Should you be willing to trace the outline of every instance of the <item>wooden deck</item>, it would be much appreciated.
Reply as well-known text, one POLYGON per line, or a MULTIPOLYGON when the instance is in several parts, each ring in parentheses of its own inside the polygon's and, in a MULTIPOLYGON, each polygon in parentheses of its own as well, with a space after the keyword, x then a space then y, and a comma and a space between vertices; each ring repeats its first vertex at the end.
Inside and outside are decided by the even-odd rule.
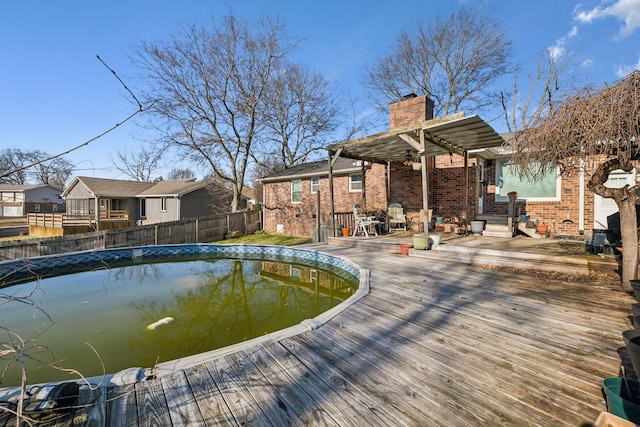
POLYGON ((127 426, 132 425, 184 426, 239 425, 265 426, 306 425, 366 426, 590 426, 605 407, 601 391, 601 379, 619 374, 622 359, 627 370, 632 373, 620 332, 631 327, 629 318, 635 299, 610 282, 592 280, 564 281, 479 268, 464 264, 397 255, 372 256, 371 251, 330 245, 317 245, 320 250, 345 257, 370 270, 371 293, 318 329, 215 358, 195 367, 131 386, 87 393, 82 399, 92 404, 52 420, 47 425, 127 426))

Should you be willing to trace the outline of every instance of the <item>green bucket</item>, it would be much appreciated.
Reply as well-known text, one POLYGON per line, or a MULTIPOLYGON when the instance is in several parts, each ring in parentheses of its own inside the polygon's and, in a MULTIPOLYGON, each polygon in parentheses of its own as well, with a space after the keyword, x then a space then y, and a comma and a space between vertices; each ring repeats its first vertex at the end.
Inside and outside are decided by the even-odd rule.
POLYGON ((603 384, 607 402, 608 412, 635 423, 640 423, 640 382, 630 379, 625 380, 620 377, 612 377, 603 379, 603 384), (630 389, 631 395, 627 387, 627 383, 630 389), (632 400, 629 396, 633 396, 632 400))

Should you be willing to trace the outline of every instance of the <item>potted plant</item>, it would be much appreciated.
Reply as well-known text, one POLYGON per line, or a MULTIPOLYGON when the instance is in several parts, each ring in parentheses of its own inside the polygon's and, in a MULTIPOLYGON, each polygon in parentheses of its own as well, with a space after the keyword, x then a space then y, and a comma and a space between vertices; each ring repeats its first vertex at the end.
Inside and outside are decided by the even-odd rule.
POLYGON ((423 233, 413 234, 413 245, 414 249, 421 250, 426 250, 430 249, 432 245, 432 241, 430 237, 427 235, 423 233))
POLYGON ((541 234, 545 234, 548 232, 549 228, 549 226, 541 222, 536 225, 536 231, 541 234))
POLYGON ((347 227, 343 225, 341 225, 341 229, 343 237, 348 237, 351 235, 351 231, 352 231, 350 227, 347 227))

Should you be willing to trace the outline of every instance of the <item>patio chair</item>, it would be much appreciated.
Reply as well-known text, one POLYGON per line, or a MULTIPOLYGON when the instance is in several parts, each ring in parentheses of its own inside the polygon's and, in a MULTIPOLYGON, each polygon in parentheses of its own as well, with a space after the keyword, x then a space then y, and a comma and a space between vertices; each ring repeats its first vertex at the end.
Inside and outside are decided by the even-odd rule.
POLYGON ((407 230, 407 222, 406 215, 404 214, 402 205, 398 203, 391 203, 388 207, 388 211, 389 231, 398 230, 407 230))
POLYGON ((367 216, 363 209, 361 208, 360 204, 354 204, 354 217, 355 225, 353 233, 354 237, 358 232, 362 232, 368 239, 369 233, 373 228, 374 235, 378 236, 376 225, 380 224, 380 221, 373 216, 367 216))

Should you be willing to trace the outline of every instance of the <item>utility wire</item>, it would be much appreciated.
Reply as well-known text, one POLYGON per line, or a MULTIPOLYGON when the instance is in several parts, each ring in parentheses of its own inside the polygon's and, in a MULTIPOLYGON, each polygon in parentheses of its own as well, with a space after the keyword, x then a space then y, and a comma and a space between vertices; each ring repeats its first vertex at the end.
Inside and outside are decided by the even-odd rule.
POLYGON ((136 102, 138 106, 138 109, 123 120, 117 123, 110 128, 88 140, 70 149, 60 153, 21 167, 0 175, 0 179, 21 171, 26 170, 32 167, 63 156, 90 144, 92 142, 111 132, 128 121, 136 115, 145 110, 140 102, 130 89, 126 85, 113 69, 112 69, 101 59, 99 55, 96 55, 97 59, 110 71, 123 86, 136 102))

